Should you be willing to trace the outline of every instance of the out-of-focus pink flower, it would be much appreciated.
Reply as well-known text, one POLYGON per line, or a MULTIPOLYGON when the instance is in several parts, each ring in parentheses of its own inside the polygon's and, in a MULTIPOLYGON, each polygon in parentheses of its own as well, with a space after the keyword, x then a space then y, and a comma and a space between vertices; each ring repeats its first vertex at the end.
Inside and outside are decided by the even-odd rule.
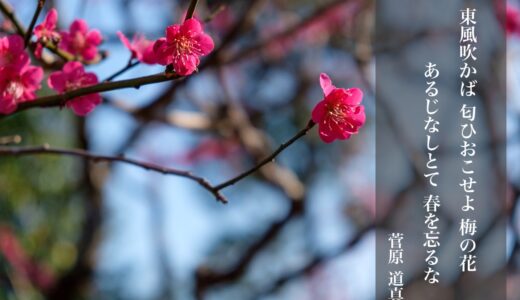
POLYGON ((219 159, 225 159, 230 158, 237 155, 240 150, 240 146, 238 142, 234 140, 230 139, 221 139, 209 138, 203 140, 191 150, 184 154, 178 159, 184 163, 189 164, 198 163, 204 161, 219 159))
POLYGON ((45 290, 51 287, 54 281, 54 276, 46 266, 38 264, 37 262, 32 260, 27 254, 20 243, 18 239, 14 234, 11 229, 5 226, 0 226, 0 253, 14 270, 16 275, 25 277, 39 289, 45 290))
POLYGON ((333 34, 346 30, 352 27, 354 17, 359 10, 360 6, 357 2, 351 2, 347 1, 347 3, 339 3, 332 6, 314 17, 310 21, 300 26, 289 34, 284 34, 287 27, 297 22, 292 16, 280 18, 275 22, 269 24, 263 28, 261 34, 267 42, 263 50, 269 58, 280 59, 286 56, 292 50, 296 48, 301 49, 306 49, 309 45, 320 46, 328 42, 333 34))
POLYGON ((83 19, 78 19, 73 22, 70 27, 68 32, 61 32, 61 40, 59 47, 80 59, 87 61, 91 61, 97 57, 98 53, 98 47, 102 41, 102 37, 99 31, 95 29, 90 31, 87 24, 83 19))
POLYGON ((1 28, 3 32, 11 32, 15 30, 13 27, 14 27, 12 23, 9 19, 5 19, 1 21, 0 22, 0 28, 1 28))
POLYGON ((337 139, 348 139, 352 134, 356 134, 361 126, 365 123, 365 117, 364 106, 360 104, 362 100, 363 94, 361 90, 357 88, 344 89, 335 87, 327 74, 322 73, 320 76, 320 83, 325 96, 323 100, 316 105, 312 112, 312 120, 319 125, 319 133, 320 137, 324 142, 329 143, 337 139))
POLYGON ((520 35, 520 11, 516 8, 510 5, 507 5, 506 10, 506 33, 509 35, 513 34, 520 35))
POLYGON ((17 66, 12 67, 10 66, 0 69, 0 114, 9 114, 15 111, 19 103, 30 101, 35 98, 35 93, 41 86, 40 84, 43 78, 43 72, 42 68, 33 66, 27 64, 20 68, 17 66))
POLYGON ((7 67, 14 70, 21 69, 26 66, 29 62, 29 55, 25 52, 24 47, 24 41, 22 37, 18 35, 11 35, 4 37, 0 38, 0 70, 7 67))
POLYGON ((157 62, 156 56, 153 50, 154 42, 145 38, 143 34, 137 34, 133 36, 131 43, 128 39, 120 30, 117 34, 121 41, 125 46, 127 48, 131 51, 132 57, 138 60, 143 63, 148 64, 156 64, 157 62))
MULTIPOLYGON (((98 80, 97 76, 93 73, 85 72, 83 65, 78 62, 67 62, 61 71, 52 72, 48 79, 48 86, 60 93, 64 93, 72 90, 97 84, 98 80)), ((95 93, 74 98, 66 103, 67 107, 72 109, 75 114, 80 116, 84 116, 91 112, 94 108, 102 102, 101 97, 98 93, 95 93)))
POLYGON ((58 16, 56 9, 52 8, 47 14, 43 22, 34 28, 34 35, 40 40, 44 42, 49 41, 53 41, 57 42, 60 38, 60 34, 56 31, 56 27, 58 16))
POLYGON ((174 72, 180 75, 191 75, 196 69, 200 62, 200 57, 208 54, 213 50, 214 46, 212 38, 203 32, 201 23, 197 20, 192 18, 187 20, 181 25, 172 25, 167 27, 166 32, 166 37, 161 38, 154 43, 154 50, 159 64, 164 65, 172 64, 174 72))
POLYGON ((211 25, 213 30, 217 32, 223 33, 228 31, 233 25, 235 21, 235 17, 233 13, 233 10, 231 9, 227 6, 226 6, 222 9, 223 10, 218 12, 210 22, 210 26, 211 25))
POLYGON ((60 34, 56 31, 56 27, 58 16, 57 9, 52 8, 47 14, 43 22, 35 27, 33 31, 38 40, 35 51, 35 56, 40 59, 43 47, 41 43, 46 43, 50 41, 57 44, 61 38, 60 34))

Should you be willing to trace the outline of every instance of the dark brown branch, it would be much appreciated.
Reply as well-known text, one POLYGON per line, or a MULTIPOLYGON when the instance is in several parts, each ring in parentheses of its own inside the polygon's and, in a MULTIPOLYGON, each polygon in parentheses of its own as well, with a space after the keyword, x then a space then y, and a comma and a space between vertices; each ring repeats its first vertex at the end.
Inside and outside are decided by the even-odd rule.
POLYGON ((18 20, 15 14, 13 9, 6 1, 2 0, 0 0, 0 11, 12 22, 15 27, 17 32, 22 36, 26 35, 25 34, 25 29, 21 22, 18 20))
POLYGON ((301 201, 291 201, 291 207, 287 215, 282 219, 272 224, 260 238, 250 246, 235 266, 224 272, 215 272, 203 266, 197 270, 196 279, 196 291, 200 299, 208 287, 209 287, 236 280, 242 276, 255 258, 257 254, 276 238, 282 229, 296 216, 300 215, 303 211, 303 199, 298 199, 301 201))
POLYGON ((196 8, 198 1, 199 0, 191 0, 191 1, 186 14, 185 21, 193 17, 194 12, 196 8))
POLYGON ((275 157, 297 140, 305 135, 315 124, 311 119, 305 128, 301 130, 294 136, 286 142, 282 144, 271 154, 249 170, 227 181, 216 186, 211 185, 206 179, 195 175, 187 171, 164 167, 156 164, 144 162, 120 156, 97 155, 82 149, 70 149, 52 148, 47 145, 39 147, 32 146, 18 147, 10 147, 0 146, 0 156, 45 155, 61 155, 81 157, 97 162, 102 161, 111 162, 122 162, 167 175, 173 175, 187 178, 196 182, 215 196, 217 200, 223 203, 227 203, 226 199, 219 191, 234 184, 257 171, 265 165, 274 160, 275 157))
POLYGON ((31 108, 38 107, 48 107, 63 106, 68 101, 77 97, 95 93, 99 93, 118 89, 129 88, 139 88, 140 86, 183 78, 183 77, 173 74, 160 73, 158 74, 112 82, 104 82, 94 85, 74 90, 61 94, 54 95, 37 98, 34 101, 21 103, 15 113, 31 108))
POLYGON ((33 30, 39 15, 41 12, 45 3, 45 0, 38 0, 38 3, 34 14, 28 29, 26 32, 24 42, 25 47, 27 48, 29 44, 32 34, 33 30))
POLYGON ((292 144, 300 138, 307 134, 310 129, 314 127, 315 123, 311 120, 310 120, 305 128, 299 131, 296 135, 286 142, 281 144, 273 153, 258 163, 258 164, 247 171, 214 187, 217 191, 225 188, 234 184, 248 176, 257 171, 262 167, 275 159, 275 157, 292 144))
MULTIPOLYGON (((76 244, 77 253, 75 262, 68 270, 58 275, 51 287, 44 291, 44 299, 62 300, 84 298, 86 292, 85 287, 91 284, 95 271, 94 265, 96 252, 99 244, 100 236, 100 231, 103 221, 103 201, 101 187, 93 182, 92 174, 93 166, 89 164, 89 160, 85 157, 82 161, 82 170, 77 183, 76 189, 84 193, 82 199, 83 204, 81 233, 76 244)), ((83 117, 74 119, 78 124, 76 138, 80 147, 87 150, 89 146, 86 133, 86 121, 83 117)))
POLYGON ((240 51, 234 55, 230 58, 226 58, 220 63, 223 64, 236 63, 246 58, 272 44, 273 42, 286 39, 298 33, 302 29, 316 21, 318 19, 322 17, 327 13, 341 5, 345 4, 352 1, 352 2, 357 0, 336 0, 322 7, 317 9, 314 13, 307 17, 302 20, 296 24, 283 31, 252 46, 244 49, 240 51))
POLYGON ((132 61, 132 59, 130 59, 127 64, 127 65, 104 80, 104 82, 109 82, 127 71, 140 64, 140 62, 138 61, 132 61))
POLYGON ((117 162, 121 162, 136 166, 144 169, 161 173, 165 175, 173 175, 186 178, 196 182, 201 186, 213 194, 220 203, 227 203, 226 198, 205 179, 195 175, 187 171, 164 167, 156 164, 144 162, 120 156, 97 155, 81 149, 69 149, 51 148, 47 145, 40 147, 0 147, 0 156, 45 155, 61 155, 81 157, 88 159, 94 162, 106 161, 110 163, 117 162))

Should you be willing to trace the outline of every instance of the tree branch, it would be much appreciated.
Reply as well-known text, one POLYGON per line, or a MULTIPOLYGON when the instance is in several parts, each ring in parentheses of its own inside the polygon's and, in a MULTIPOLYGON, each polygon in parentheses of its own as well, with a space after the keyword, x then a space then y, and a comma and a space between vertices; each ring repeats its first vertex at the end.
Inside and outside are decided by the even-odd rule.
POLYGON ((165 167, 155 164, 119 156, 97 155, 82 149, 72 149, 52 148, 48 145, 39 146, 10 147, 0 146, 0 156, 44 155, 60 155, 81 157, 95 162, 104 161, 111 163, 116 162, 121 162, 140 167, 144 169, 161 173, 165 175, 173 175, 187 178, 196 182, 215 196, 218 202, 225 203, 229 202, 219 191, 234 184, 257 171, 265 165, 274 160, 277 155, 307 133, 315 124, 311 119, 305 128, 301 130, 294 136, 286 142, 282 144, 275 151, 252 168, 245 172, 227 181, 215 186, 211 185, 207 180, 202 177, 197 176, 188 171, 181 170, 165 167))
POLYGON ((45 0, 38 0, 38 3, 34 14, 28 29, 26 32, 24 42, 26 49, 29 44, 32 34, 33 30, 39 15, 41 12, 45 3, 45 0))
POLYGON ((124 67, 113 74, 104 80, 104 82, 109 82, 121 75, 127 71, 140 64, 140 62, 138 61, 133 61, 132 57, 124 67))
POLYGON ((18 20, 15 14, 13 9, 6 1, 2 0, 0 0, 0 11, 12 22, 15 27, 17 32, 22 36, 26 35, 25 34, 25 29, 21 22, 18 20))
POLYGON ((194 12, 198 2, 198 0, 191 0, 191 1, 186 14, 185 21, 193 17, 194 12))
POLYGON ((110 163, 117 162, 121 162, 136 166, 144 169, 161 173, 165 175, 173 175, 186 178, 196 182, 205 189, 212 193, 218 201, 225 204, 227 202, 226 198, 205 179, 195 175, 187 171, 164 167, 156 164, 144 162, 120 156, 97 155, 82 149, 71 149, 51 148, 47 145, 39 147, 8 147, 0 146, 0 156, 12 156, 35 155, 60 155, 82 157, 95 162, 105 161, 110 163))
POLYGON ((71 99, 90 94, 97 93, 126 88, 138 88, 141 86, 156 83, 179 79, 184 77, 173 74, 159 73, 158 74, 124 80, 111 82, 104 82, 94 85, 74 90, 61 94, 42 97, 33 100, 33 101, 21 103, 13 114, 25 110, 36 107, 49 107, 62 106, 71 99))
POLYGON ((300 138, 307 134, 310 129, 314 127, 315 123, 311 120, 310 120, 305 128, 301 130, 294 136, 286 142, 281 144, 273 153, 258 163, 258 164, 247 171, 239 175, 216 186, 214 188, 218 191, 234 184, 248 176, 257 171, 262 167, 275 159, 275 157, 292 144, 300 138))

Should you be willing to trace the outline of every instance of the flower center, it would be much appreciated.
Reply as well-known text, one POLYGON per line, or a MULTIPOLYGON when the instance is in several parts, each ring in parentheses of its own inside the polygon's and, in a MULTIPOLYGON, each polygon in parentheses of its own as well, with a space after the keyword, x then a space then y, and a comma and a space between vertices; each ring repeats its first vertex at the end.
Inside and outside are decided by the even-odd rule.
POLYGON ((356 126, 353 122, 353 119, 349 118, 351 116, 359 112, 359 106, 353 106, 341 103, 334 104, 330 104, 326 105, 326 109, 330 120, 336 124, 346 126, 352 130, 355 130, 356 126))
POLYGON ((352 110, 349 106, 340 104, 329 104, 326 106, 328 115, 335 119, 339 121, 344 120, 347 114, 352 110))
POLYGON ((10 96, 16 100, 18 100, 22 97, 24 90, 24 86, 19 82, 14 80, 9 82, 6 88, 5 93, 10 96))
POLYGON ((181 55, 190 54, 192 51, 193 45, 192 41, 188 38, 184 36, 180 36, 175 39, 176 49, 177 55, 181 55))

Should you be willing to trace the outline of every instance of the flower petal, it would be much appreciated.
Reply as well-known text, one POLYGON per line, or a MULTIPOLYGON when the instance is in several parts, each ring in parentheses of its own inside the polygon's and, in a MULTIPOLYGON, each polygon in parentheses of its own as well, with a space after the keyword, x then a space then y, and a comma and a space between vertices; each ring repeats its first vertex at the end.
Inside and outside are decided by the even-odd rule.
POLYGON ((325 102, 322 100, 315 106, 312 112, 312 121, 315 123, 319 123, 322 121, 325 114, 325 102))
POLYGON ((319 135, 323 142, 328 143, 334 142, 335 138, 328 129, 324 125, 320 124, 319 129, 319 135))
POLYGON ((63 67, 63 72, 70 75, 77 76, 78 72, 79 74, 83 73, 83 66, 80 62, 76 61, 70 61, 72 62, 67 62, 63 67))
POLYGON ((320 76, 320 84, 325 96, 328 96, 336 87, 333 85, 332 84, 330 77, 325 73, 321 73, 320 76))
POLYGON ((154 43, 153 48, 157 61, 158 64, 164 65, 168 65, 171 61, 171 56, 169 53, 166 38, 160 38, 154 43))
POLYGON ((82 86, 89 86, 94 85, 98 83, 98 79, 96 75, 96 74, 88 72, 88 73, 83 74, 83 75, 81 79, 82 86))
POLYGON ((172 42, 179 33, 180 29, 180 25, 174 24, 176 25, 171 25, 166 28, 166 40, 170 42, 172 42))
POLYGON ((51 74, 50 75, 47 80, 47 83, 50 88, 60 93, 64 92, 66 87, 67 78, 65 74, 64 73, 60 71, 56 71, 51 74))
POLYGON ((70 33, 73 34, 76 32, 85 33, 88 31, 88 26, 85 20, 81 19, 77 19, 73 21, 73 22, 70 26, 70 33))
POLYGON ((81 57, 82 56, 84 60, 89 61, 94 60, 96 57, 98 53, 98 50, 96 46, 92 45, 89 45, 85 47, 81 53, 81 57))
POLYGON ((102 40, 102 36, 99 30, 95 29, 90 31, 86 34, 86 41, 88 44, 97 46, 97 45, 101 44, 102 40))
POLYGON ((348 96, 347 99, 346 103, 350 105, 358 105, 362 102, 363 94, 362 90, 358 88, 349 88, 351 89, 346 89, 345 92, 347 95, 348 96))
POLYGON ((17 104, 14 99, 8 99, 0 98, 0 113, 3 114, 10 114, 16 110, 17 104))
POLYGON ((19 52, 23 51, 24 47, 24 41, 22 37, 20 35, 14 34, 15 35, 11 35, 7 36, 7 38, 8 48, 13 52, 19 52))
POLYGON ((129 40, 128 39, 121 31, 117 31, 116 33, 120 40, 123 44, 124 46, 130 50, 132 50, 132 47, 129 40))
POLYGON ((194 18, 189 18, 191 19, 186 20, 181 26, 180 30, 182 34, 185 34, 193 36, 201 32, 202 32, 202 27, 201 22, 194 18))
POLYGON ((199 45, 200 49, 202 55, 206 55, 210 53, 214 48, 214 44, 213 39, 208 35, 203 33, 199 35, 195 38, 195 39, 199 45))
POLYGON ((35 90, 40 88, 40 82, 42 81, 43 77, 43 69, 40 67, 32 66, 28 66, 24 73, 21 76, 22 81, 23 83, 26 87, 30 87, 29 89, 35 90))
POLYGON ((85 116, 91 112, 92 111, 93 111, 96 106, 101 103, 101 98, 99 94, 92 94, 90 95, 82 96, 74 99, 68 102, 67 102, 66 106, 72 109, 75 114, 79 116, 85 116))
POLYGON ((54 8, 51 9, 50 9, 46 16, 44 21, 45 27, 46 28, 49 30, 54 30, 56 26, 58 17, 58 16, 57 10, 54 8))

